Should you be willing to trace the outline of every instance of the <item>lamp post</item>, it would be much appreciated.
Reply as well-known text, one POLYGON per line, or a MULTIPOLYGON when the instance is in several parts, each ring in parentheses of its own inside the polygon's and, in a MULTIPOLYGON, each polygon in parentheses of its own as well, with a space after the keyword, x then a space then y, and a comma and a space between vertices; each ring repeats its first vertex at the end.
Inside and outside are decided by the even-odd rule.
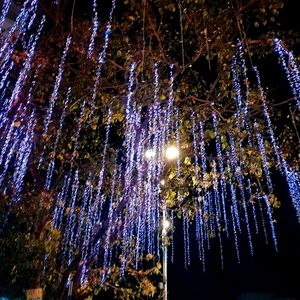
POLYGON ((167 246, 166 242, 168 230, 170 226, 170 223, 166 216, 166 210, 164 207, 163 211, 162 226, 162 241, 163 263, 163 299, 166 300, 168 299, 167 276, 167 246))
MULTIPOLYGON (((167 252, 167 239, 168 231, 170 228, 170 222, 167 217, 166 206, 164 202, 163 204, 162 215, 162 244, 163 264, 162 262, 163 268, 163 300, 168 300, 167 274, 167 261, 168 257, 167 252)), ((165 156, 167 160, 171 161, 179 158, 179 150, 176 146, 170 145, 165 151, 165 156)), ((152 149, 148 149, 145 153, 145 158, 149 160, 150 159, 154 157, 155 157, 156 152, 152 149)), ((165 185, 165 181, 163 178, 160 182, 161 186, 165 185)))
POLYGON ((69 279, 69 283, 68 290, 67 300, 71 300, 72 299, 73 285, 73 281, 70 275, 69 279))
MULTIPOLYGON (((163 290, 163 298, 164 300, 168 300, 168 296, 167 277, 167 237, 168 231, 170 228, 170 222, 167 218, 166 208, 165 203, 163 209, 162 214, 163 212, 162 219, 162 240, 163 264, 163 285, 164 283, 163 290)), ((177 159, 178 159, 179 155, 179 150, 176 146, 170 145, 166 150, 166 159, 170 161, 177 159)), ((163 179, 161 182, 162 186, 163 184, 164 186, 165 182, 163 179)))

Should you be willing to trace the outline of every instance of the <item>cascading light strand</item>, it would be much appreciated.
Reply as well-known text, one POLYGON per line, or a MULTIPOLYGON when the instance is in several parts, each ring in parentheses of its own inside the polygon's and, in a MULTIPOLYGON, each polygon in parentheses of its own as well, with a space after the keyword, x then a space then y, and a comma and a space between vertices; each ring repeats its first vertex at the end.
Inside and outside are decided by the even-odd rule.
POLYGON ((248 185, 247 187, 249 195, 249 199, 252 210, 252 215, 255 227, 255 233, 258 234, 259 232, 259 230, 258 225, 256 212, 255 207, 255 203, 253 199, 252 189, 251 186, 251 182, 249 178, 248 181, 248 185))
POLYGON ((212 115, 213 117, 213 123, 215 135, 215 141, 217 153, 217 157, 220 173, 220 178, 221 196, 223 216, 226 234, 227 234, 227 238, 229 235, 228 230, 228 226, 226 208, 225 204, 226 192, 225 176, 223 160, 222 156, 221 143, 221 139, 217 129, 218 125, 218 122, 217 117, 215 112, 214 111, 212 115))
POLYGON ((175 226, 174 219, 174 212, 172 209, 171 214, 171 226, 172 230, 171 245, 171 263, 174 263, 174 236, 175 238, 174 231, 175 226))
MULTIPOLYGON (((176 146, 179 152, 180 146, 180 141, 179 124, 179 112, 178 108, 175 109, 176 121, 175 125, 176 131, 175 129, 176 135, 176 146)), ((179 178, 181 173, 180 170, 180 155, 178 155, 177 158, 177 175, 179 178)))
POLYGON ((285 72, 287 78, 296 101, 299 111, 300 109, 300 80, 299 71, 296 63, 292 53, 288 51, 283 48, 282 43, 278 38, 274 38, 275 52, 278 52, 277 53, 279 57, 280 61, 282 67, 285 72), (287 64, 286 59, 285 57, 289 58, 288 59, 288 63, 287 64))
MULTIPOLYGON (((195 116, 194 112, 192 110, 191 118, 192 116, 192 126, 193 144, 194 164, 195 175, 197 187, 198 190, 199 181, 200 183, 199 172, 198 154, 197 151, 198 145, 196 136, 195 116)), ((202 158, 202 154, 204 155, 206 154, 201 153, 201 159, 203 159, 205 158, 202 158)), ((203 164, 205 162, 202 162, 202 166, 203 164)), ((203 167, 202 168, 203 170, 203 167)))
POLYGON ((171 116, 173 112, 174 96, 174 66, 172 63, 169 67, 169 79, 170 83, 168 89, 168 98, 166 114, 166 122, 165 126, 166 130, 166 140, 168 143, 170 132, 171 116))
POLYGON ((10 125, 6 135, 5 138, 3 136, 2 139, 5 142, 1 144, 0 159, 0 166, 1 166, 6 153, 10 143, 16 131, 16 128, 15 123, 17 119, 17 115, 15 115, 10 125))
POLYGON ((263 90, 260 77, 260 74, 257 68, 258 67, 253 67, 254 73, 255 73, 258 86, 260 93, 261 100, 263 104, 263 109, 265 121, 267 124, 269 136, 271 140, 272 144, 277 160, 279 168, 281 172, 283 171, 281 159, 282 154, 277 141, 275 137, 271 120, 269 113, 268 107, 266 102, 264 90, 263 90))
MULTIPOLYGON (((64 72, 65 64, 67 56, 71 43, 72 39, 71 36, 68 36, 59 67, 58 76, 57 74, 56 79, 53 90, 50 97, 46 116, 44 122, 43 135, 45 138, 48 133, 49 127, 51 120, 55 104, 58 97, 58 94, 62 79, 63 74, 64 72)), ((40 168, 44 160, 44 156, 46 148, 45 144, 41 154, 40 153, 40 157, 38 165, 38 169, 40 168)))
MULTIPOLYGON (((0 45, 0 58, 2 61, 3 57, 3 53, 5 56, 10 55, 19 39, 21 35, 26 33, 27 29, 26 23, 30 17, 32 13, 35 13, 34 9, 36 8, 36 4, 38 0, 26 0, 23 5, 15 21, 7 34, 5 39, 4 39, 0 45), (14 39, 11 38, 14 36, 14 39)), ((2 64, 1 67, 2 69, 2 64)))
MULTIPOLYGON (((226 155, 231 158, 228 161, 228 165, 227 165, 229 174, 231 172, 230 163, 230 161, 234 170, 233 171, 236 175, 237 180, 240 185, 240 181, 241 183, 240 174, 241 170, 237 160, 235 144, 232 132, 230 131, 228 132, 229 138, 230 150, 230 154, 226 155)), ((239 232, 241 232, 240 219, 238 211, 238 207, 236 195, 236 190, 230 177, 229 179, 229 183, 231 192, 231 196, 233 201, 234 209, 237 225, 239 232)))
POLYGON ((199 123, 200 146, 200 162, 202 173, 202 178, 204 187, 204 191, 202 203, 202 209, 203 207, 202 215, 204 219, 204 225, 205 241, 206 239, 208 250, 210 247, 210 243, 209 239, 210 239, 208 232, 210 230, 213 234, 214 230, 213 226, 214 222, 212 222, 210 215, 211 211, 210 210, 211 207, 210 202, 211 198, 210 196, 210 192, 207 193, 207 183, 208 179, 207 168, 207 161, 205 147, 204 126, 204 122, 202 119, 199 123))
POLYGON ((184 246, 184 263, 186 270, 190 263, 190 245, 189 226, 189 222, 187 212, 184 210, 182 210, 183 220, 182 219, 183 224, 183 228, 184 246))
POLYGON ((90 205, 91 207, 90 199, 91 201, 92 187, 92 176, 91 172, 89 172, 88 177, 86 181, 85 186, 82 197, 81 196, 80 210, 78 216, 78 221, 77 230, 75 238, 74 243, 78 249, 82 245, 81 241, 84 237, 84 233, 87 226, 87 221, 89 220, 87 215, 89 210, 90 205))
POLYGON ((49 103, 48 112, 45 118, 44 125, 43 134, 47 134, 52 116, 54 106, 58 96, 58 92, 61 84, 63 74, 67 56, 71 43, 72 39, 71 36, 68 36, 63 53, 59 68, 58 74, 57 74, 55 83, 54 88, 50 97, 49 103))
MULTIPOLYGON (((241 67, 242 71, 243 79, 245 87, 245 98, 243 112, 244 117, 247 117, 249 112, 249 89, 250 91, 249 84, 249 80, 247 74, 247 69, 246 62, 244 54, 244 49, 241 41, 239 40, 238 39, 237 46, 237 52, 241 67)), ((247 121, 245 118, 245 123, 247 123, 247 121)))
POLYGON ((13 179, 14 190, 12 198, 12 202, 15 204, 19 202, 21 197, 21 193, 23 188, 25 175, 27 170, 30 157, 33 147, 35 130, 36 122, 36 115, 34 109, 31 114, 29 119, 27 131, 24 140, 21 142, 19 150, 17 155, 14 172, 13 179))
POLYGON ((96 76, 94 83, 92 97, 92 102, 91 117, 93 116, 96 103, 97 94, 101 76, 103 65, 105 64, 107 53, 107 49, 109 44, 109 40, 111 33, 111 32, 113 13, 116 7, 116 0, 112 0, 112 4, 109 16, 109 19, 106 25, 104 33, 104 43, 102 47, 102 50, 100 51, 97 59, 96 76))
MULTIPOLYGON (((284 174, 285 177, 288 184, 290 194, 299 219, 300 221, 300 198, 298 193, 295 188, 296 186, 292 174, 289 169, 286 161, 282 154, 282 152, 275 137, 268 109, 265 98, 264 92, 261 83, 260 75, 257 67, 254 67, 254 71, 256 75, 257 83, 260 91, 261 99, 263 103, 264 113, 265 120, 267 124, 269 136, 271 140, 273 149, 275 153, 277 160, 280 172, 284 174)), ((261 137, 258 135, 258 140, 259 144, 263 142, 261 137)), ((268 183, 270 186, 270 177, 268 183)), ((265 154, 261 154, 265 157, 265 154)))
POLYGON ((1 14, 0 19, 0 32, 2 32, 2 27, 8 13, 10 7, 13 1, 11 0, 4 0, 2 6, 1 14))
POLYGON ((118 168, 117 163, 116 161, 115 164, 114 170, 112 176, 112 180, 110 189, 111 193, 109 201, 109 207, 107 221, 108 219, 108 228, 106 231, 105 240, 104 238, 105 243, 104 247, 103 264, 103 271, 101 279, 101 286, 103 286, 107 274, 108 262, 108 258, 109 250, 111 239, 111 235, 113 231, 113 214, 114 210, 113 205, 115 197, 115 189, 117 173, 118 168))
POLYGON ((240 263, 240 255, 239 248, 238 237, 236 228, 236 224, 235 219, 236 221, 235 214, 233 206, 229 207, 231 208, 231 215, 232 225, 234 237, 235 246, 237 261, 239 265, 240 263))
POLYGON ((259 132, 259 128, 257 123, 256 122, 254 126, 257 130, 256 135, 257 141, 259 148, 262 160, 263 169, 266 177, 267 183, 268 188, 270 193, 273 193, 273 186, 272 182, 268 165, 266 150, 265 148, 263 139, 260 133, 259 132))
POLYGON ((261 198, 258 199, 259 208, 261 216, 261 221, 263 229, 265 240, 266 244, 270 243, 269 242, 267 231, 266 224, 264 216, 263 209, 261 201, 261 198))
POLYGON ((63 104, 63 108, 61 116, 59 122, 59 126, 57 131, 52 153, 52 158, 49 163, 48 165, 46 177, 45 186, 45 190, 49 190, 51 185, 53 173, 55 166, 56 153, 57 151, 58 143, 60 139, 62 132, 63 123, 66 115, 66 109, 68 105, 71 93, 71 88, 69 88, 65 99, 64 100, 63 104))
POLYGON ((293 205, 296 211, 297 219, 298 217, 298 221, 300 224, 300 188, 299 173, 298 173, 289 166, 288 165, 285 159, 283 157, 282 161, 285 177, 288 185, 290 196, 292 200, 293 205))
POLYGON ((41 33, 45 23, 45 17, 43 16, 37 32, 32 41, 28 55, 27 59, 21 71, 15 84, 15 86, 12 92, 10 97, 8 97, 2 106, 2 110, 3 110, 1 114, 0 124, 3 124, 7 115, 11 109, 15 100, 19 97, 21 93, 23 88, 25 85, 30 74, 30 73, 32 66, 32 61, 34 57, 36 46, 41 33))
MULTIPOLYGON (((207 208, 205 206, 204 208, 204 203, 205 199, 203 197, 203 201, 202 201, 200 206, 199 211, 196 212, 196 237, 198 245, 199 254, 199 258, 202 263, 203 269, 205 272, 205 255, 204 250, 203 229, 204 225, 202 221, 202 211, 207 208)), ((194 166, 196 182, 197 188, 196 186, 197 195, 198 199, 200 197, 199 190, 200 189, 199 185, 200 181, 199 170, 198 153, 197 152, 198 146, 196 132, 195 115, 193 111, 192 112, 192 130, 193 140, 194 166)), ((203 155, 205 155, 205 150, 202 148, 201 151, 201 160, 202 164, 204 164, 204 156, 202 156, 203 155)), ((200 137, 202 144, 203 148, 204 136, 202 131, 202 135, 200 132, 200 137)), ((207 231, 207 221, 205 226, 207 231)), ((203 131, 203 127, 201 130, 203 131)))
POLYGON ((105 169, 105 165, 109 140, 110 133, 111 127, 111 121, 112 111, 110 108, 108 111, 105 138, 104 146, 102 154, 102 159, 100 163, 99 170, 98 180, 95 199, 93 206, 94 206, 94 212, 93 221, 95 224, 100 217, 101 217, 102 205, 101 197, 103 182, 104 175, 105 169))
POLYGON ((99 23, 97 9, 97 0, 94 0, 93 3, 93 22, 92 31, 89 44, 87 56, 89 58, 91 58, 93 54, 95 45, 95 41, 97 34, 97 33, 99 29, 99 23))
POLYGON ((12 144, 9 148, 10 148, 7 154, 6 154, 4 163, 0 170, 0 186, 1 188, 6 178, 7 173, 9 169, 9 166, 12 164, 14 156, 15 153, 18 148, 16 147, 19 147, 22 140, 23 134, 24 136, 23 128, 19 128, 15 131, 14 136, 14 140, 12 144))
POLYGON ((68 265, 70 265, 71 262, 73 257, 72 254, 74 235, 74 230, 76 223, 76 211, 75 211, 79 186, 79 172, 80 171, 76 170, 74 176, 73 183, 72 181, 71 196, 69 206, 69 210, 66 222, 66 226, 65 227, 63 240, 62 255, 62 261, 68 265))
POLYGON ((213 195, 215 210, 215 220, 217 233, 219 241, 220 252, 221 266, 222 270, 224 267, 223 248, 223 246, 221 232, 221 228, 220 230, 221 224, 221 216, 220 201, 220 197, 218 188, 217 173, 216 168, 216 164, 215 160, 213 160, 212 165, 214 178, 213 181, 213 195))
POLYGON ((66 202, 66 197, 67 197, 70 186, 71 179, 72 175, 71 173, 67 173, 64 178, 64 182, 60 192, 58 193, 54 210, 52 218, 52 227, 61 230, 63 218, 63 215, 66 202))
POLYGON ((242 203, 246 225, 247 232, 250 251, 250 252, 253 257, 253 247, 252 238, 249 221, 248 213, 247 209, 245 193, 244 186, 244 178, 242 173, 241 168, 238 163, 238 161, 235 147, 235 143, 233 135, 231 131, 228 132, 229 135, 229 139, 231 152, 231 159, 232 165, 234 169, 240 192, 242 200, 242 203))
POLYGON ((265 202, 266 203, 267 213, 269 220, 271 231, 274 247, 276 251, 277 253, 278 251, 278 246, 276 234, 274 225, 273 220, 273 218, 271 210, 270 202, 267 196, 265 195, 263 195, 262 198, 265 202))

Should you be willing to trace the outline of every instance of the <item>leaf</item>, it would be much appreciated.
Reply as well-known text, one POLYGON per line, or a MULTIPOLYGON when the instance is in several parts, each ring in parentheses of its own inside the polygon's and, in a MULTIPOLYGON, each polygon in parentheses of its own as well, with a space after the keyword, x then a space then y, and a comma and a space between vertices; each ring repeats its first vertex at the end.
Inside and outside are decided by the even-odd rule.
POLYGON ((184 162, 185 165, 191 165, 191 161, 190 157, 185 157, 184 162))
POLYGON ((14 126, 17 128, 20 126, 21 122, 19 120, 14 122, 14 126))

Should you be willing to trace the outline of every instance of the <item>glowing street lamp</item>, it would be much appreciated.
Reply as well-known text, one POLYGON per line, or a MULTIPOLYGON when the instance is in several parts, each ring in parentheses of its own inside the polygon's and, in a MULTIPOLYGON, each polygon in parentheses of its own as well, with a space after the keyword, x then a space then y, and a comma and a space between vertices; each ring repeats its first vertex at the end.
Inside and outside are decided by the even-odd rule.
POLYGON ((169 146, 166 150, 166 158, 169 160, 173 160, 178 158, 179 156, 179 149, 177 147, 173 146, 169 146))
MULTIPOLYGON (((162 247, 163 253, 163 298, 164 300, 168 300, 168 296, 167 277, 167 246, 166 242, 167 238, 168 230, 170 230, 171 224, 169 220, 167 218, 166 208, 164 207, 163 211, 162 220, 162 233, 163 249, 162 247)), ((174 160, 179 158, 179 150, 176 146, 172 145, 166 149, 165 155, 167 160, 174 160)), ((165 185, 165 180, 161 180, 161 185, 165 185)))
POLYGON ((170 228, 170 224, 171 225, 169 220, 168 219, 164 219, 162 223, 163 231, 166 232, 168 232, 166 231, 170 228))

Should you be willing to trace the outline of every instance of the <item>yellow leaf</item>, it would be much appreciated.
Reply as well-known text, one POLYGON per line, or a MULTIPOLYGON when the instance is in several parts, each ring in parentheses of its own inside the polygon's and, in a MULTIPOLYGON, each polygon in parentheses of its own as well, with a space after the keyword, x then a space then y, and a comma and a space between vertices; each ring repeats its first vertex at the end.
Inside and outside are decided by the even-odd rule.
POLYGON ((20 125, 20 121, 15 121, 14 124, 14 126, 18 128, 20 125))
POLYGON ((189 165, 191 165, 191 159, 189 157, 185 157, 184 162, 184 164, 189 165))

